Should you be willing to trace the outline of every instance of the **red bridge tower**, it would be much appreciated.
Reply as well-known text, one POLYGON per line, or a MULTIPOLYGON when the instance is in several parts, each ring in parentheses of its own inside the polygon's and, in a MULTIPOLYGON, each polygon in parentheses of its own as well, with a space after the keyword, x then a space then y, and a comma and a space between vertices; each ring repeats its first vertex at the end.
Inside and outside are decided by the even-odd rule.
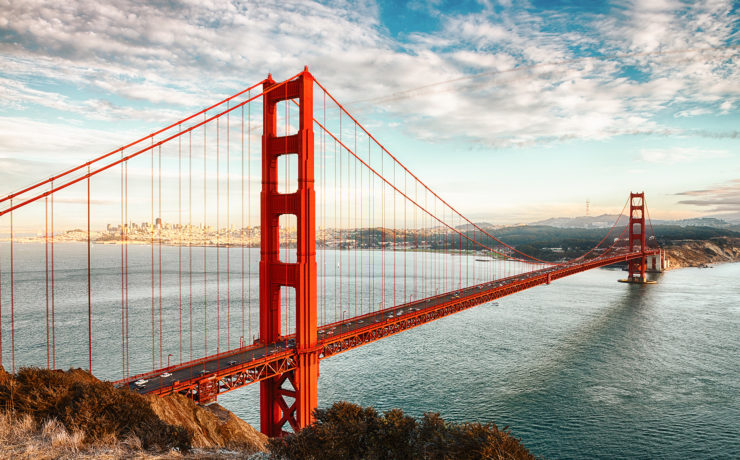
POLYGON ((629 237, 629 249, 630 253, 640 250, 643 254, 640 259, 633 259, 628 262, 628 279, 623 281, 629 282, 642 283, 647 282, 645 274, 646 270, 646 262, 645 209, 644 192, 639 193, 630 193, 630 200, 629 237))
POLYGON ((276 84, 270 76, 264 86, 264 132, 262 142, 261 242, 260 279, 260 340, 265 344, 275 343, 282 338, 280 323, 280 291, 283 286, 295 288, 296 308, 296 341, 297 361, 295 370, 261 381, 261 431, 270 437, 281 436, 287 422, 295 431, 310 424, 314 410, 317 406, 318 357, 317 342, 317 319, 315 218, 313 104, 313 77, 306 68, 298 78, 270 91, 276 84), (297 263, 280 262, 279 253, 279 215, 295 214, 297 222, 297 263), (299 130, 295 135, 277 136, 276 104, 282 101, 297 101, 299 109, 299 130), (296 154, 298 161, 298 187, 296 193, 278 193, 278 156, 296 154))

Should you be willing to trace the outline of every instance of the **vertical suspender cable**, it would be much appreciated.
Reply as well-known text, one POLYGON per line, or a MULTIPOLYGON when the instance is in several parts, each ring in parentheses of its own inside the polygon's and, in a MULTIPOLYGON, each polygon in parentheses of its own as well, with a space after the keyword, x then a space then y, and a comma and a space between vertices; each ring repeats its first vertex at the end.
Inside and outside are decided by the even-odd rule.
MULTIPOLYGON (((251 228, 250 224, 251 222, 251 157, 251 102, 248 106, 247 123, 247 178, 248 182, 247 193, 247 226, 251 228)), ((248 332, 251 344, 253 339, 251 327, 251 294, 252 290, 251 261, 251 248, 248 249, 248 294, 247 298, 248 316, 248 332)), ((250 94, 250 100, 251 98, 251 91, 250 94)))
POLYGON ((150 150, 151 154, 150 173, 150 196, 151 214, 150 241, 150 250, 151 256, 150 260, 151 274, 151 319, 152 341, 152 370, 156 369, 155 352, 156 348, 155 337, 155 291, 154 268, 154 236, 156 223, 154 213, 154 156, 153 137, 152 139, 152 146, 150 150))
MULTIPOLYGON (((120 201, 120 230, 121 252, 121 340, 122 362, 122 375, 124 379, 126 376, 126 371, 125 328, 125 289, 124 256, 124 183, 124 163, 121 163, 121 175, 120 192, 121 196, 120 201)), ((52 221, 52 235, 53 233, 53 219, 52 221)))
MULTIPOLYGON (((2 338, 2 260, 0 257, 0 366, 3 366, 3 359, 2 338)), ((47 351, 48 349, 48 338, 47 340, 47 351)), ((48 321, 47 323, 47 329, 48 327, 48 321)), ((47 353, 48 356, 48 350, 47 353)), ((48 362, 48 357, 47 360, 48 362)), ((48 368, 48 363, 47 366, 48 368)))
MULTIPOLYGON (((204 291, 203 295, 204 311, 204 357, 208 356, 207 343, 207 231, 206 233, 207 225, 207 169, 206 146, 206 141, 207 137, 206 132, 207 124, 203 124, 203 129, 203 210, 203 224, 202 228, 203 238, 203 279, 204 291)), ((204 113, 204 121, 207 119, 205 111, 204 113)))
POLYGON ((160 360, 159 365, 161 369, 163 366, 163 319, 162 304, 163 300, 162 295, 162 230, 164 225, 162 207, 162 161, 161 144, 158 147, 158 213, 159 217, 158 236, 158 268, 159 310, 159 348, 160 360))
POLYGON ((89 365, 88 369, 91 375, 92 373, 92 345, 91 298, 91 237, 90 233, 91 229, 90 220, 90 179, 89 175, 90 171, 90 167, 88 165, 87 192, 87 258, 88 304, 88 351, 89 365))
MULTIPOLYGON (((49 250, 48 246, 49 242, 48 227, 48 195, 45 199, 45 288, 46 310, 46 341, 47 363, 47 369, 50 369, 50 339, 49 316, 49 250)), ((1 345, 2 339, 0 334, 0 366, 2 363, 2 356, 1 345)))
MULTIPOLYGON (((378 210, 379 212, 379 231, 377 234, 377 244, 380 248, 379 275, 379 280, 377 305, 378 309, 382 309, 382 307, 385 303, 385 278, 386 274, 385 257, 387 234, 387 229, 385 219, 385 209, 386 205, 385 190, 385 184, 382 179, 376 178, 373 187, 378 189, 378 193, 380 197, 378 202, 379 206, 378 210)), ((378 151, 377 156, 380 162, 381 176, 384 176, 384 158, 382 151, 378 151)))
MULTIPOLYGON (((356 309, 360 309, 359 314, 362 314, 361 308, 362 296, 362 265, 360 260, 358 273, 358 263, 357 259, 361 252, 362 235, 361 237, 362 217, 362 174, 360 173, 358 178, 359 163, 356 158, 353 162, 354 168, 354 180, 353 184, 354 192, 355 233, 354 240, 354 256, 355 262, 354 266, 355 292, 355 316, 359 315, 356 309), (358 188, 360 195, 358 206, 358 188)), ((358 152, 357 147, 357 127, 355 123, 354 128, 354 152, 358 152)))
POLYGON ((128 265, 128 185, 128 160, 124 166, 124 224, 124 244, 125 266, 125 348, 126 375, 129 376, 130 353, 129 330, 129 289, 128 274, 129 270, 128 265))
MULTIPOLYGON (((374 223, 375 213, 375 208, 373 205, 373 201, 375 186, 371 171, 368 168, 368 204, 371 215, 369 222, 370 233, 368 233, 368 259, 369 271, 371 275, 370 302, 370 311, 374 311, 375 287, 375 277, 374 266, 375 254, 373 249, 376 245, 375 227, 374 223), (372 234, 372 242, 370 240, 372 234)), ((368 164, 371 164, 371 147, 370 140, 368 137, 368 164)))
POLYGON ((192 130, 187 134, 189 135, 188 144, 189 165, 188 192, 188 204, 189 208, 188 213, 188 250, 189 254, 188 259, 189 266, 188 270, 189 274, 189 361, 193 361, 193 317, 192 313, 193 299, 193 269, 192 262, 193 258, 192 221, 192 137, 192 130))
MULTIPOLYGON (((227 308, 226 330, 227 336, 227 349, 230 349, 230 292, 230 247, 230 236, 231 232, 230 223, 230 147, 230 112, 227 112, 226 143, 226 175, 227 179, 226 200, 226 236, 227 240, 226 245, 226 264, 227 286, 226 300, 227 308)), ((229 106, 229 102, 227 102, 227 111, 229 106)))
MULTIPOLYGON (((321 146, 321 165, 321 192, 322 226, 323 230, 322 239, 323 243, 322 260, 322 310, 323 316, 322 325, 327 324, 326 285, 326 277, 327 273, 326 268, 326 218, 326 205, 327 197, 326 192, 327 188, 326 181, 326 144, 325 131, 322 131, 321 146)), ((326 94, 323 92, 323 118, 324 126, 326 126, 326 94)))
MULTIPOLYGON (((14 308, 14 241, 13 218, 13 213, 11 210, 10 215, 10 289, 11 311, 11 347, 12 369, 12 373, 15 374, 15 347, 14 308)), ((9 204, 12 209, 12 197, 9 204)))
MULTIPOLYGON (((240 214, 241 218, 240 235, 241 259, 241 298, 242 330, 241 335, 242 341, 246 341, 245 328, 245 223, 244 214, 245 204, 244 200, 245 198, 244 177, 245 173, 244 142, 244 105, 241 108, 241 125, 240 129, 241 137, 241 173, 240 177, 241 183, 241 199, 240 214)), ((239 345, 242 345, 241 340, 239 345)))
MULTIPOLYGON (((398 231, 396 225, 396 204, 397 194, 392 191, 391 196, 393 200, 393 238, 394 242, 393 246, 394 250, 392 254, 393 260, 393 306, 397 305, 396 304, 396 265, 397 235, 398 231)), ((396 165, 394 161, 393 166, 393 183, 396 187, 396 165)))
POLYGON ((216 353, 220 352, 220 272, 220 122, 220 118, 216 118, 216 206, 215 210, 216 214, 216 286, 217 332, 217 340, 216 353))
MULTIPOLYGON (((343 221, 342 217, 343 211, 342 197, 344 196, 343 189, 343 147, 339 146, 339 195, 337 195, 337 199, 339 202, 339 224, 336 228, 340 240, 337 246, 338 250, 343 241, 342 232, 339 226, 343 226, 343 221)), ((343 268, 343 257, 341 253, 339 253, 339 262, 337 266, 338 270, 336 277, 339 284, 339 295, 338 304, 340 312, 340 319, 341 319, 344 306, 342 292, 343 283, 341 275, 343 268)), ((339 117, 339 126, 340 144, 342 139, 342 114, 340 110, 339 117)))
MULTIPOLYGON (((182 138, 180 135, 178 138, 178 233, 177 231, 178 239, 178 302, 179 310, 178 314, 179 330, 179 351, 178 355, 179 359, 179 363, 182 363, 182 278, 182 246, 183 242, 182 213, 182 138)), ((178 125, 178 132, 181 132, 181 125, 178 125)))
MULTIPOLYGON (((51 236, 51 306, 52 318, 51 322, 52 328, 51 332, 52 350, 52 368, 56 369, 55 360, 55 281, 54 258, 54 244, 55 240, 54 229, 54 195, 51 193, 50 200, 50 216, 51 224, 50 222, 51 236)), ((53 180, 50 185, 51 189, 53 189, 53 180)))
POLYGON ((408 299, 407 294, 407 264, 408 242, 408 235, 407 212, 407 174, 404 170, 404 181, 403 204, 404 220, 403 227, 404 225, 404 230, 403 271, 404 282, 403 285, 403 303, 406 303, 408 299))
POLYGON ((339 273, 339 263, 337 259, 339 248, 339 239, 338 241, 339 229, 338 216, 341 209, 340 200, 340 196, 341 188, 338 189, 339 180, 338 177, 338 170, 337 168, 341 160, 337 153, 337 143, 335 139, 334 144, 334 156, 333 158, 334 166, 334 224, 333 229, 334 251, 333 269, 334 275, 333 279, 334 295, 334 308, 333 321, 337 321, 337 317, 339 302, 337 284, 339 273))

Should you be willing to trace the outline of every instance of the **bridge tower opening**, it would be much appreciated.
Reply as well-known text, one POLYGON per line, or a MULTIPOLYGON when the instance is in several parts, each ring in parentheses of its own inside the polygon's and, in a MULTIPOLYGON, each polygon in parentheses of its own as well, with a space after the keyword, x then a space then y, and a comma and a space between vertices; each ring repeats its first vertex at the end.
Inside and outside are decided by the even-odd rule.
POLYGON ((294 287, 296 296, 295 346, 297 354, 294 370, 262 381, 260 389, 261 419, 261 431, 269 437, 282 436, 287 423, 294 431, 311 424, 313 412, 317 406, 317 383, 318 379, 317 318, 315 216, 313 105, 313 77, 306 68, 299 77, 278 87, 270 75, 264 85, 262 158, 260 289, 260 340, 264 345, 273 344, 285 339, 281 326, 280 291, 282 286, 294 287), (281 262, 279 255, 279 217, 286 214, 296 215, 297 228, 296 263, 281 262), (293 193, 278 193, 278 158, 282 155, 296 155, 298 166, 298 189, 293 193), (277 104, 282 101, 297 102, 299 109, 299 126, 296 135, 277 136, 277 104))

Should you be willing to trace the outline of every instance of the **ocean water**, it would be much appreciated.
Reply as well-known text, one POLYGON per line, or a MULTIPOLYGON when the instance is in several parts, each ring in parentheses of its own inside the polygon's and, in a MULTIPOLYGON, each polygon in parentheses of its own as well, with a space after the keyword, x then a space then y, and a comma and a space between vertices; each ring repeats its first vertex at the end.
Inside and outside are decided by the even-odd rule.
MULTIPOLYGON (((397 407, 417 417, 427 411, 438 412, 448 421, 480 421, 509 427, 535 455, 550 458, 740 458, 740 264, 727 264, 708 269, 682 269, 659 275, 658 284, 641 286, 616 283, 622 271, 603 269, 587 272, 501 299, 497 304, 483 305, 321 362, 319 385, 319 406, 324 407, 340 399, 385 410, 397 407)), ((256 426, 259 422, 257 387, 222 395, 219 402, 256 426)))
MULTIPOLYGON (((592 270, 483 305, 320 362, 319 406, 324 407, 342 399, 382 410, 400 408, 414 416, 436 411, 449 421, 475 421, 506 426, 536 455, 552 458, 740 458, 740 264, 727 264, 708 269, 681 269, 657 276, 658 284, 639 286, 615 282, 625 274, 618 270, 592 270)), ((87 367, 87 277, 84 244, 57 244, 55 280, 57 367, 87 367)), ((122 375, 120 246, 93 245, 93 370, 100 378, 115 379, 122 375)), ((44 245, 19 243, 15 248, 15 365, 46 365, 44 245)), ((161 355, 151 340, 151 246, 130 246, 129 255, 130 368, 132 374, 168 358, 180 359, 180 343, 165 342, 161 355)), ((177 331, 180 299, 177 248, 163 248, 163 291, 164 337, 177 331)), ((257 384, 222 395, 219 402, 255 426, 259 426, 259 393, 257 384)), ((11 367, 7 243, 0 244, 3 364, 11 367)), ((202 247, 194 254, 193 297, 196 306, 208 290, 209 333, 213 335, 215 277, 202 278, 202 247)), ((232 324, 220 332, 224 350, 227 331, 233 348, 242 334, 238 306, 234 305, 232 324)), ((246 320, 256 330, 257 279, 255 269, 246 286, 251 313, 246 320)), ((195 355, 205 352, 200 328, 207 318, 194 315, 195 355)), ((241 252, 232 249, 232 275, 238 280, 241 252)), ((240 302, 240 282, 231 287, 232 302, 240 302)), ((247 266, 256 267, 258 254, 247 252, 247 266)), ((208 248, 208 271, 214 268, 213 248, 208 248)), ((368 251, 365 257, 374 257, 382 267, 379 254, 368 251)), ((210 334, 209 354, 217 348, 210 334)), ((187 359, 189 345, 186 338, 182 350, 187 359)), ((221 277, 221 300, 225 294, 225 280, 221 277)), ((424 286, 423 272, 414 280, 424 286)), ((160 308, 155 300, 155 323, 160 308)))

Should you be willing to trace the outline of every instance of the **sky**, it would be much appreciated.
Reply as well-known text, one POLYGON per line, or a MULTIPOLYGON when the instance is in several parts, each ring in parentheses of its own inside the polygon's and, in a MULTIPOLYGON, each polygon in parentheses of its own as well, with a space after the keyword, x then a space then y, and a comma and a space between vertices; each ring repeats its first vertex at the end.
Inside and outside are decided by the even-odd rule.
POLYGON ((301 1, 285 2, 199 1, 165 2, 80 0, 68 1, 0 0, 0 195, 111 150, 192 113, 265 78, 269 72, 278 80, 295 74, 306 66, 386 147, 428 185, 472 220, 505 224, 584 215, 588 199, 591 214, 618 213, 630 191, 645 191, 652 218, 673 219, 706 216, 740 217, 740 3, 729 1, 624 0, 597 2, 559 1, 301 1))

